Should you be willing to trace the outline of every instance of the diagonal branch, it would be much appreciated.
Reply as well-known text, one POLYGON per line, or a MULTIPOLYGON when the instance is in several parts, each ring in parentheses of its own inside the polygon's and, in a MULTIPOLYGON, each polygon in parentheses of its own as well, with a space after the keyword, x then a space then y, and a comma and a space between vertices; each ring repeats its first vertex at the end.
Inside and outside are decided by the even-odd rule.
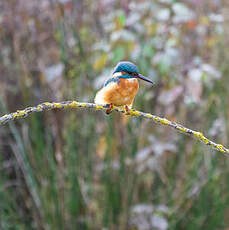
MULTIPOLYGON (((5 116, 0 117, 0 125, 10 121, 10 120, 19 119, 23 118, 27 116, 31 113, 37 112, 41 112, 47 110, 59 109, 72 108, 89 108, 97 110, 101 110, 105 111, 108 109, 108 105, 100 105, 92 103, 85 103, 74 101, 63 101, 65 102, 54 103, 46 102, 38 105, 34 107, 29 107, 23 110, 19 110, 16 112, 4 115, 5 116)), ((146 118, 152 120, 153 122, 158 124, 172 127, 180 132, 194 137, 205 144, 216 150, 224 153, 228 155, 229 155, 229 149, 225 148, 223 145, 215 143, 207 138, 200 132, 195 131, 187 128, 181 125, 176 123, 152 114, 139 111, 132 109, 128 110, 128 115, 133 116, 146 118)), ((123 113, 126 113, 126 109, 122 106, 123 107, 118 107, 114 106, 112 110, 123 113)))

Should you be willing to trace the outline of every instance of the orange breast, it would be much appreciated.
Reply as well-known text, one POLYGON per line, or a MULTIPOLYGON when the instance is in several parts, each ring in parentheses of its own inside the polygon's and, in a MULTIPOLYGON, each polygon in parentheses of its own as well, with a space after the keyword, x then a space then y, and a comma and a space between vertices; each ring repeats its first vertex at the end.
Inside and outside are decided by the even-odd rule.
POLYGON ((121 77, 119 84, 115 83, 111 83, 104 88, 104 93, 103 98, 104 96, 104 101, 106 101, 106 103, 111 103, 115 105, 127 105, 131 106, 138 91, 139 86, 138 81, 137 79, 122 79, 121 77))

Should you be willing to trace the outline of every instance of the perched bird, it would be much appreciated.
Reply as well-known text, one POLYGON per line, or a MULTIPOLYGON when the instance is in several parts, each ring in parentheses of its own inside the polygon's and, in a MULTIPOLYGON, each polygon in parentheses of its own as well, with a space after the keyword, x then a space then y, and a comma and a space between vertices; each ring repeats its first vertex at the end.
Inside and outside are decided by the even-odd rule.
POLYGON ((138 91, 139 87, 138 79, 140 79, 148 82, 154 85, 153 81, 145 77, 141 74, 140 74, 138 69, 136 65, 130 62, 124 61, 118 63, 114 69, 112 77, 106 81, 102 89, 98 91, 95 97, 94 102, 98 104, 109 104, 109 108, 106 112, 108 115, 111 111, 113 105, 118 106, 125 106, 127 113, 132 106, 135 97, 138 91))

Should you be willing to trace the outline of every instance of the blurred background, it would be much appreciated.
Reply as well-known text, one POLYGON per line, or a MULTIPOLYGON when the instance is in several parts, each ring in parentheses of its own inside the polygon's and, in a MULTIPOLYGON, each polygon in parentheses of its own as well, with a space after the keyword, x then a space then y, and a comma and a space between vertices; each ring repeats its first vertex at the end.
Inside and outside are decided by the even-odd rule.
MULTIPOLYGON (((0 115, 47 101, 75 100, 83 102, 92 102, 96 92, 110 75, 114 66, 121 60, 128 60, 136 63, 142 73, 156 82, 154 88, 141 81, 140 90, 135 100, 134 107, 145 112, 149 112, 178 122, 192 129, 200 131, 215 142, 229 146, 228 136, 229 132, 229 77, 229 51, 229 2, 221 0, 159 0, 155 1, 141 0, 97 0, 0 0, 0 115)), ((149 230, 186 229, 229 229, 229 164, 228 157, 170 128, 156 125, 149 120, 134 118, 123 121, 118 113, 112 113, 109 117, 100 111, 84 110, 56 111, 33 114, 26 119, 13 122, 0 127, 0 229, 105 229, 149 230)))

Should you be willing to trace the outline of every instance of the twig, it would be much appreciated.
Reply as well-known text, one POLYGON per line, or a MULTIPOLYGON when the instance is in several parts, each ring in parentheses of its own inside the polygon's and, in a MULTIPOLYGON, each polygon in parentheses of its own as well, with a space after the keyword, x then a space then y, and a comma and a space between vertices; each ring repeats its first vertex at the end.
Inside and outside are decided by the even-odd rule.
MULTIPOLYGON (((0 125, 5 123, 11 120, 24 118, 30 114, 31 113, 37 112, 41 112, 47 110, 59 109, 72 108, 89 108, 97 110, 101 110, 105 111, 108 109, 108 105, 102 105, 91 103, 85 103, 74 101, 66 101, 62 102, 58 102, 60 103, 52 102, 54 103, 46 102, 38 105, 34 107, 29 107, 23 110, 19 110, 16 112, 4 115, 5 116, 0 117, 0 125)), ((195 131, 187 128, 175 122, 170 121, 165 118, 162 118, 152 114, 139 111, 132 109, 128 110, 128 115, 132 116, 141 117, 149 119, 158 124, 172 127, 179 131, 180 132, 194 137, 200 141, 214 149, 215 149, 228 155, 229 155, 229 149, 225 148, 223 145, 215 143, 207 138, 200 132, 195 131)), ((124 113, 126 113, 126 109, 123 106, 119 107, 114 106, 111 110, 124 113)))

